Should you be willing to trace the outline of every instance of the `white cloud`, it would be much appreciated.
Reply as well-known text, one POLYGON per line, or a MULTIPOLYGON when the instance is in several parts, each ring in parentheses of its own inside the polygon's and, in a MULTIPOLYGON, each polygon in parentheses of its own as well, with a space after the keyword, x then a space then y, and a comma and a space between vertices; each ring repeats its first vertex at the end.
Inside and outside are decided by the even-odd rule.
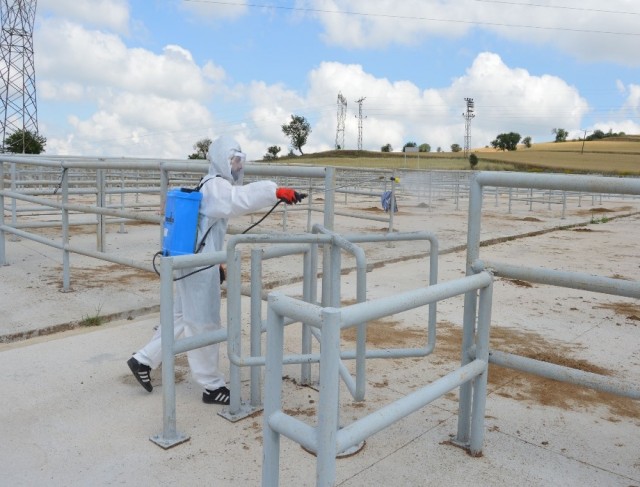
POLYGON ((201 132, 212 126, 212 117, 207 107, 218 83, 225 79, 225 71, 209 61, 202 68, 196 64, 190 51, 176 44, 167 45, 159 54, 145 49, 127 47, 118 35, 108 32, 88 29, 72 22, 53 19, 42 22, 36 40, 36 63, 38 67, 38 95, 40 100, 75 103, 68 106, 67 129, 57 124, 48 123, 48 152, 63 151, 67 153, 143 156, 187 157, 193 143, 191 131, 201 132))
POLYGON ((309 89, 303 100, 286 90, 278 90, 262 85, 254 85, 252 99, 257 106, 252 110, 266 120, 271 114, 271 132, 262 131, 259 137, 272 136, 272 142, 264 145, 263 151, 278 138, 280 124, 286 122, 290 112, 310 118, 301 107, 316 107, 312 114, 315 120, 305 153, 334 148, 337 123, 337 95, 340 91, 348 100, 348 111, 345 122, 345 149, 357 149, 358 133, 358 99, 363 98, 363 149, 378 150, 388 142, 398 151, 408 141, 430 144, 434 151, 439 147, 448 152, 452 143, 464 146, 464 121, 462 114, 466 107, 464 97, 475 98, 477 115, 472 124, 472 146, 486 146, 500 133, 514 131, 540 142, 551 139, 551 129, 555 127, 579 127, 582 119, 589 109, 587 103, 576 90, 559 78, 547 75, 535 76, 523 69, 507 67, 497 54, 481 53, 464 75, 452 81, 449 87, 438 89, 424 89, 407 80, 392 81, 385 78, 377 78, 364 70, 362 66, 325 62, 309 74, 309 89))
POLYGON ((74 131, 74 140, 67 145, 74 149, 74 153, 96 154, 99 147, 99 154, 107 156, 126 156, 171 157, 187 158, 188 149, 193 143, 193 131, 203 127, 211 126, 212 122, 209 112, 204 106, 192 100, 178 101, 152 95, 124 93, 118 95, 108 96, 100 100, 98 109, 90 118, 69 117, 74 131))
POLYGON ((86 98, 85 88, 82 84, 74 82, 53 82, 47 79, 38 82, 37 95, 39 100, 50 100, 59 102, 72 101, 80 101, 86 98))
POLYGON ((621 132, 628 134, 636 134, 640 133, 640 123, 637 122, 640 117, 640 85, 631 84, 626 87, 619 85, 620 87, 624 88, 623 92, 629 94, 619 111, 615 114, 615 118, 612 118, 608 121, 599 121, 589 127, 589 131, 600 130, 606 133, 610 130, 616 133, 621 132))
POLYGON ((325 29, 323 38, 327 43, 351 48, 364 48, 381 47, 390 44, 415 45, 424 37, 436 35, 447 37, 463 35, 471 26, 470 24, 445 22, 438 21, 438 19, 454 18, 465 14, 465 7, 458 1, 445 5, 439 1, 412 0, 400 2, 393 0, 378 1, 373 3, 365 0, 314 0, 309 2, 311 10, 309 15, 318 19, 325 29))
POLYGON ((472 122, 474 139, 484 145, 498 134, 506 132, 516 132, 524 136, 532 136, 535 141, 541 142, 549 139, 552 128, 561 127, 568 129, 579 126, 589 107, 587 101, 579 95, 577 89, 567 84, 564 80, 550 75, 534 76, 524 69, 507 67, 497 54, 489 53, 480 53, 465 75, 454 81, 451 87, 445 90, 446 94, 445 98, 450 106, 463 102, 463 97, 472 97, 476 105, 476 117, 472 122))
POLYGON ((324 29, 323 39, 326 43, 351 49, 382 47, 392 44, 413 45, 427 37, 461 37, 479 30, 492 32, 506 39, 549 46, 551 50, 569 53, 583 60, 594 61, 607 60, 630 66, 640 66, 640 58, 636 55, 638 35, 636 5, 627 0, 609 0, 604 6, 601 1, 585 0, 575 7, 559 6, 550 1, 522 4, 476 0, 406 0, 402 2, 391 0, 372 2, 365 0, 311 0, 305 4, 311 9, 307 16, 317 18, 324 29))
POLYGON ((130 15, 129 10, 129 2, 125 0, 39 0, 38 5, 38 14, 43 15, 52 14, 97 27, 103 27, 117 32, 124 33, 128 32, 130 15))
MULTIPOLYGON (((258 81, 244 85, 219 85, 218 91, 234 101, 229 105, 216 104, 214 120, 204 100, 184 97, 179 86, 170 96, 151 86, 155 78, 154 63, 145 64, 129 89, 94 89, 97 107, 93 116, 72 119, 74 138, 62 137, 61 146, 75 149, 75 153, 104 153, 108 155, 153 155, 167 157, 185 157, 194 141, 201 137, 230 133, 236 136, 251 159, 260 159, 270 145, 278 145, 288 153, 288 141, 281 132, 281 124, 289 122, 291 114, 302 115, 312 123, 312 133, 303 151, 308 153, 332 149, 335 143, 337 119, 337 95, 340 91, 349 102, 345 123, 345 149, 356 149, 358 135, 357 100, 363 97, 363 149, 378 150, 388 142, 398 151, 408 141, 430 144, 434 152, 439 146, 447 152, 454 143, 464 146, 464 97, 473 97, 476 103, 476 116, 472 124, 472 147, 485 146, 500 133, 514 131, 540 142, 550 140, 552 127, 562 127, 568 130, 579 126, 589 107, 575 88, 553 75, 534 76, 524 69, 508 67, 497 54, 481 53, 464 75, 453 80, 450 86, 438 89, 424 89, 409 81, 378 78, 364 70, 362 66, 325 62, 309 73, 307 93, 299 93, 281 84, 270 85, 258 81), (146 94, 140 88, 145 82, 149 85, 146 94)), ((171 46, 161 57, 167 62, 173 56, 197 71, 183 50, 171 46)), ((638 88, 632 84, 628 104, 638 104, 638 88)))
POLYGON ((628 97, 624 104, 623 108, 631 111, 633 116, 637 117, 640 116, 640 85, 634 84, 628 85, 628 97))
POLYGON ((610 131, 617 133, 622 132, 628 134, 636 134, 640 133, 640 124, 638 121, 640 118, 640 85, 632 84, 626 86, 619 80, 615 83, 619 93, 628 95, 621 107, 617 110, 611 110, 608 120, 601 119, 593 123, 582 130, 570 132, 570 137, 575 138, 584 136, 584 130, 587 130, 587 134, 596 130, 606 133, 610 131))
POLYGON ((241 17, 248 12, 246 0, 232 0, 222 3, 209 3, 209 2, 181 0, 181 8, 195 17, 198 21, 202 21, 206 19, 217 21, 235 19, 241 17))
MULTIPOLYGON (((159 52, 127 46, 119 34, 56 18, 41 19, 35 46, 40 100, 69 102, 65 129, 47 121, 48 152, 63 151, 67 153, 167 157, 186 157, 197 139, 232 132, 251 158, 260 158, 270 145, 279 145, 288 153, 288 141, 281 132, 281 125, 288 122, 291 114, 306 116, 313 128, 305 152, 317 152, 335 147, 337 95, 340 91, 349 102, 345 125, 345 149, 356 148, 358 136, 357 100, 364 97, 363 148, 375 151, 388 142, 398 151, 408 141, 430 144, 433 149, 449 150, 452 143, 464 145, 464 97, 474 97, 477 117, 472 121, 472 146, 487 146, 499 133, 515 131, 538 142, 552 139, 551 129, 559 126, 571 131, 580 127, 590 107, 577 89, 556 76, 532 74, 524 69, 506 65, 498 54, 481 52, 466 71, 447 86, 435 88, 416 85, 413 81, 375 76, 360 65, 325 61, 309 72, 304 93, 280 83, 268 84, 257 80, 233 85, 225 69, 210 59, 199 65, 189 49, 173 41, 159 52)), ((436 28, 456 35, 468 27, 464 24, 447 25, 402 19, 403 29, 398 29, 399 19, 362 16, 319 15, 327 26, 338 27, 347 19, 357 24, 350 31, 345 24, 333 34, 334 41, 347 42, 337 35, 352 36, 351 42, 357 43, 363 38, 370 43, 411 42, 420 36, 433 35, 436 28)), ((617 88, 628 94, 624 108, 627 113, 636 113, 620 120, 637 118, 640 91, 637 85, 624 86, 620 81, 617 88)), ((338 8, 366 12, 371 3, 335 1, 321 4, 327 10, 338 8)), ((411 0, 399 4, 394 2, 396 16, 419 16, 422 8, 411 0)), ((478 17, 478 2, 467 0, 458 2, 461 16, 466 7, 468 16, 478 17)), ((447 2, 440 2, 429 15, 458 15, 447 2)), ((391 9, 391 2, 376 2, 376 9, 391 9)), ((184 2, 185 8, 195 8, 196 2, 184 2)), ((487 10, 496 7, 484 1, 487 10)))
POLYGON ((36 38, 36 62, 40 76, 49 82, 66 81, 72 72, 75 82, 93 86, 107 87, 111 89, 125 89, 132 92, 151 93, 176 98, 182 97, 204 99, 210 95, 210 87, 199 67, 195 63, 189 51, 176 45, 167 45, 161 55, 141 48, 128 48, 117 35, 96 30, 88 30, 82 26, 66 21, 52 20, 44 22, 36 38))

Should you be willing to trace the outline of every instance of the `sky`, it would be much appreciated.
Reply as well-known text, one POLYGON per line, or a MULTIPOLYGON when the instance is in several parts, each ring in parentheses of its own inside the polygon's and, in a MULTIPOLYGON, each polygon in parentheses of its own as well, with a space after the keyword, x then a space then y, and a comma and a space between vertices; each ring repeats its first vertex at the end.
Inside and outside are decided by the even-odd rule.
POLYGON ((387 144, 399 152, 407 142, 428 143, 433 151, 450 151, 453 143, 464 147, 466 98, 474 99, 474 118, 470 120, 470 148, 486 147, 501 133, 515 132, 536 142, 554 141, 553 129, 564 128, 573 139, 595 130, 640 134, 640 4, 635 0, 326 0, 256 1, 162 0, 38 0, 33 34, 39 132, 47 138, 46 154, 117 157, 186 158, 199 140, 228 134, 236 138, 251 161, 261 159, 270 146, 279 146, 284 156, 292 149, 281 128, 293 115, 305 117, 312 129, 303 151, 309 153, 334 149, 338 132, 339 94, 346 100, 343 149, 358 149, 360 120, 362 125, 362 149, 377 151, 387 144))

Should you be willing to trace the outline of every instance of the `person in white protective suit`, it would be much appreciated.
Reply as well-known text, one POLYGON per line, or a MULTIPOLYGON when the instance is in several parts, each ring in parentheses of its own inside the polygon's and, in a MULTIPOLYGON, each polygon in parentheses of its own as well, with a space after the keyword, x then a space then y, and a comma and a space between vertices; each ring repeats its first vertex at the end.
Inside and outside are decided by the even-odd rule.
MULTIPOLYGON (((290 188, 278 188, 275 182, 263 180, 242 186, 245 158, 239 145, 234 139, 222 136, 212 143, 207 155, 210 165, 208 174, 201 182, 202 199, 199 207, 198 244, 196 251, 207 253, 223 250, 225 236, 229 218, 246 214, 274 204, 281 200, 288 204, 299 203, 304 196, 290 188)), ((184 269, 176 272, 174 307, 174 329, 176 337, 183 335, 187 337, 216 330, 221 327, 221 296, 220 292, 221 276, 219 265, 207 269, 182 279, 178 279, 194 269, 184 269)), ((230 393, 225 384, 224 376, 218 368, 219 356, 219 343, 186 352, 193 377, 204 388, 203 402, 210 404, 229 404, 230 393)), ((159 326, 151 340, 128 360, 127 364, 140 384, 150 393, 153 388, 150 378, 150 371, 161 364, 161 331, 159 326)))

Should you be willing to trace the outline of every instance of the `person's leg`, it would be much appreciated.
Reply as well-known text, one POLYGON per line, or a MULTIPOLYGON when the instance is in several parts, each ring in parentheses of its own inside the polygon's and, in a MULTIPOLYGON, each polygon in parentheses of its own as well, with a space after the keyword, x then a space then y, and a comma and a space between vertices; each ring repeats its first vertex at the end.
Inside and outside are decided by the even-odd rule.
MULTIPOLYGON (((156 368, 161 364, 162 359, 161 336, 161 327, 158 325, 150 341, 140 350, 132 355, 139 363, 149 366, 152 370, 156 368)), ((182 307, 182 300, 179 295, 179 293, 175 293, 174 300, 174 338, 179 338, 184 331, 182 307)))
MULTIPOLYGON (((151 339, 143 348, 138 351, 127 361, 127 365, 142 387, 149 392, 152 392, 153 388, 150 377, 150 371, 156 368, 161 364, 162 358, 161 335, 161 329, 158 325, 151 339)), ((174 298, 174 338, 181 336, 184 330, 182 315, 182 309, 181 300, 177 294, 174 298)))
MULTIPOLYGON (((221 329, 220 306, 220 277, 218 268, 216 266, 211 269, 196 274, 186 279, 184 283, 178 282, 177 287, 182 298, 184 317, 184 330, 185 336, 192 336, 221 329)), ((203 400, 209 403, 228 404, 229 396, 228 390, 225 386, 224 376, 218 368, 219 358, 219 344, 215 344, 189 351, 187 355, 193 378, 204 388, 203 400), (209 396, 211 392, 216 392, 214 399, 209 396)))
POLYGON ((205 390, 214 390, 219 388, 225 386, 225 382, 224 375, 218 370, 219 350, 219 344, 215 344, 192 350, 186 353, 193 377, 205 390))

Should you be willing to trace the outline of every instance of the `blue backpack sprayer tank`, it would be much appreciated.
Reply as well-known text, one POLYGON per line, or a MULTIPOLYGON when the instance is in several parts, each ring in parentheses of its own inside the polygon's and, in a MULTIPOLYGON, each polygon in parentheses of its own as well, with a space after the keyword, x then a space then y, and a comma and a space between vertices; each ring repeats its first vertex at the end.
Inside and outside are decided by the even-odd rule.
POLYGON ((167 192, 164 221, 162 251, 162 256, 176 256, 190 254, 194 253, 197 239, 198 219, 198 214, 202 193, 196 189, 180 188, 167 192))
MULTIPOLYGON (((185 188, 175 189, 167 192, 163 228, 162 250, 154 255, 152 263, 155 273, 160 274, 156 267, 155 260, 159 255, 166 257, 193 254, 199 252, 207 235, 214 225, 210 226, 201 238, 200 246, 197 242, 199 211, 200 203, 202 199, 201 186, 211 179, 204 178, 195 189, 185 188)), ((242 232, 246 233, 262 222, 283 200, 279 199, 265 215, 242 232)), ((180 277, 175 278, 174 281, 180 280, 214 266, 210 265, 193 271, 180 277)), ((225 279, 224 269, 220 265, 220 282, 222 283, 225 279)), ((308 195, 301 193, 296 193, 300 200, 308 195)))

